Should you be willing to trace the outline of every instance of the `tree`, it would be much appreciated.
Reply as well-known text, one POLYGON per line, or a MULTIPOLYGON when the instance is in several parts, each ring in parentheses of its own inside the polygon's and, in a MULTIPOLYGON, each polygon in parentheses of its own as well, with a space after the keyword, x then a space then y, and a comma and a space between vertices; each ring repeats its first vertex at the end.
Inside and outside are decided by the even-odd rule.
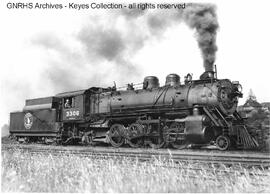
POLYGON ((248 100, 257 101, 256 98, 255 94, 253 93, 252 89, 250 89, 248 97, 248 100))

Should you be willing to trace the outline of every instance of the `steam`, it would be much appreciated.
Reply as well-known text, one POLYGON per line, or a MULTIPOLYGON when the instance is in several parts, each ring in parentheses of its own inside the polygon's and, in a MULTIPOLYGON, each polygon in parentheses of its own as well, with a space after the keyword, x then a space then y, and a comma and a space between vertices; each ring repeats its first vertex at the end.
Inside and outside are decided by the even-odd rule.
POLYGON ((131 62, 126 56, 131 52, 136 52, 137 49, 132 47, 132 40, 129 40, 128 37, 125 37, 124 33, 112 28, 104 30, 105 29, 101 27, 97 28, 93 28, 92 26, 86 26, 79 32, 78 39, 84 47, 86 52, 86 59, 93 60, 98 62, 107 61, 115 64, 115 68, 119 71, 123 71, 128 74, 135 73, 135 74, 139 73, 136 65, 131 62))
POLYGON ((99 58, 103 58, 109 61, 111 61, 115 59, 115 58, 119 58, 123 52, 126 46, 123 41, 123 38, 121 37, 121 33, 113 29, 105 31, 103 31, 99 29, 91 29, 85 28, 80 32, 79 36, 79 40, 84 44, 85 44, 87 51, 90 55, 95 55, 92 57, 99 58))
POLYGON ((216 34, 218 27, 217 17, 215 12, 216 8, 211 4, 195 4, 191 3, 186 5, 184 9, 164 10, 155 10, 123 9, 117 12, 111 12, 102 16, 90 16, 88 21, 77 33, 72 35, 73 45, 68 45, 65 39, 49 33, 44 33, 33 38, 32 43, 46 50, 50 56, 52 51, 56 52, 58 57, 53 56, 48 61, 49 65, 45 70, 44 77, 51 81, 55 92, 80 89, 89 87, 90 85, 95 86, 101 85, 104 86, 110 84, 114 81, 123 81, 119 84, 125 84, 134 79, 138 79, 141 74, 141 69, 133 62, 132 57, 150 40, 154 38, 162 38, 164 32, 172 26, 183 22, 191 28, 195 30, 195 35, 202 55, 204 67, 206 71, 212 71, 217 49, 216 42, 216 34), (76 49, 72 49, 74 44, 80 46, 76 49), (122 74, 129 75, 123 78, 122 74), (110 79, 110 81, 105 79, 106 78, 110 79), (120 21, 122 24, 118 25, 120 21))
POLYGON ((146 10, 136 9, 122 9, 120 13, 120 15, 124 16, 129 19, 132 19, 137 18, 142 16, 147 12, 146 10))
POLYGON ((4 124, 1 128, 1 137, 4 137, 9 135, 9 125, 8 124, 4 124))

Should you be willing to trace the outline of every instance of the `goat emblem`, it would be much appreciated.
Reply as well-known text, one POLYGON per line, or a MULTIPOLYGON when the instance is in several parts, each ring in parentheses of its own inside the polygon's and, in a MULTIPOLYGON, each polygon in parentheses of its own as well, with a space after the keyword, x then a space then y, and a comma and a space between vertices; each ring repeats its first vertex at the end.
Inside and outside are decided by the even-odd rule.
POLYGON ((30 129, 32 127, 33 121, 33 115, 30 113, 26 113, 24 117, 24 125, 26 129, 30 129))

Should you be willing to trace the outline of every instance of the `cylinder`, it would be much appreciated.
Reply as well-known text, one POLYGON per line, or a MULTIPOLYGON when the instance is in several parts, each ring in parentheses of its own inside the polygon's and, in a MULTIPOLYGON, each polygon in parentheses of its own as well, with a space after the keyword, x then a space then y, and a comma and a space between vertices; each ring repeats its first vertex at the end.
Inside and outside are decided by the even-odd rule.
POLYGON ((165 85, 168 86, 179 86, 180 84, 180 76, 176 74, 169 74, 168 76, 167 74, 166 81, 165 85))
POLYGON ((205 115, 192 115, 185 118, 185 135, 188 141, 192 143, 199 144, 209 143, 213 138, 214 140, 214 132, 212 128, 210 127, 206 127, 208 126, 210 121, 209 120, 205 115))
POLYGON ((149 89, 158 88, 159 86, 159 81, 157 77, 153 76, 148 76, 144 78, 143 87, 145 89, 149 89))

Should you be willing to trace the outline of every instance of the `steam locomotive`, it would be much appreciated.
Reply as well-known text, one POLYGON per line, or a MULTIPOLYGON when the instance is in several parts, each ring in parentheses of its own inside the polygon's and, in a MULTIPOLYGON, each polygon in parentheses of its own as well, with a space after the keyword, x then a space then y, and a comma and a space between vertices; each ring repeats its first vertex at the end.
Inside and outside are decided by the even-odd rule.
POLYGON ((253 135, 246 127, 243 120, 236 110, 238 102, 238 98, 242 97, 241 86, 238 82, 225 79, 217 79, 216 72, 212 71, 205 71, 198 80, 193 80, 191 74, 185 76, 184 84, 180 82, 180 77, 176 74, 169 74, 166 78, 165 86, 160 86, 158 78, 154 76, 145 77, 140 89, 136 88, 134 84, 130 84, 124 89, 113 87, 104 88, 94 87, 84 90, 61 93, 50 97, 27 100, 22 111, 10 113, 10 134, 21 142, 37 141, 47 143, 67 144, 76 143, 92 145, 98 142, 110 143, 114 148, 127 144, 135 148, 143 146, 149 146, 153 148, 170 147, 180 149, 190 145, 198 147, 211 144, 224 151, 231 148, 246 149, 255 148, 259 146, 253 135))

